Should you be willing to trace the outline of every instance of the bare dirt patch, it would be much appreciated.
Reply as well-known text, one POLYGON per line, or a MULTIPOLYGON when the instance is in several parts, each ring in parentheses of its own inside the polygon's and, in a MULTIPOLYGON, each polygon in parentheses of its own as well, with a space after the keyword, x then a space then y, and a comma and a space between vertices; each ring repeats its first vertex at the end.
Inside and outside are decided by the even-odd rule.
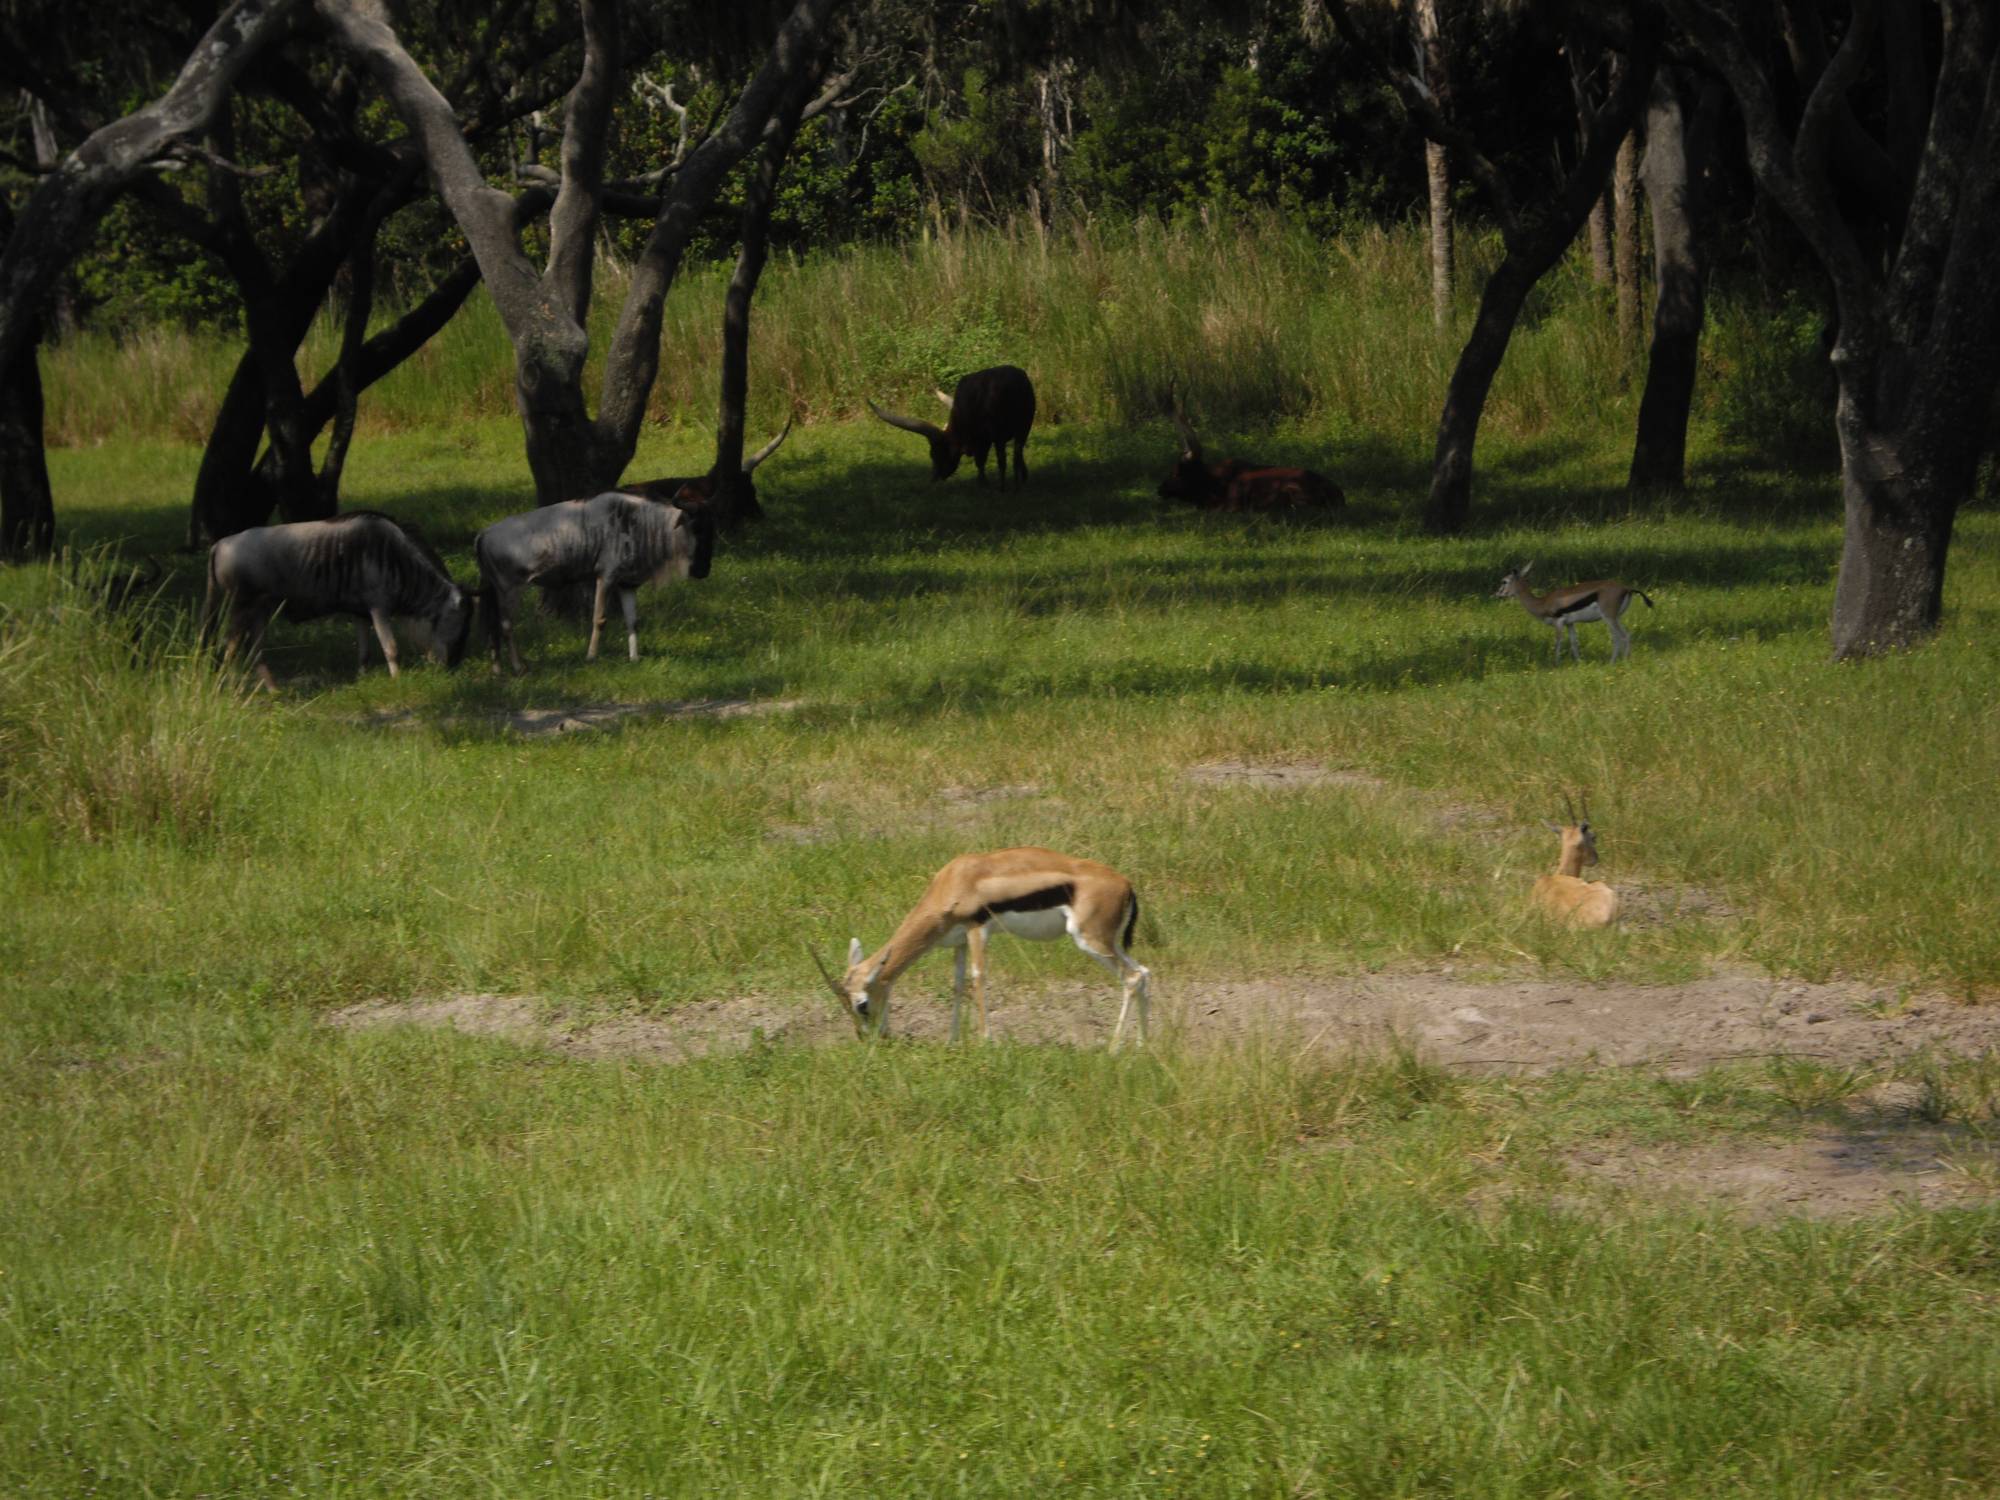
MULTIPOLYGON (((1537 979, 1481 984, 1443 973, 1341 978, 1266 979, 1176 986, 1155 997, 1154 1021, 1162 1040, 1220 1047, 1260 1039, 1331 1056, 1378 1049, 1394 1037, 1434 1062, 1475 1074, 1532 1074, 1576 1066, 1643 1067, 1682 1077, 1731 1060, 1801 1056, 1839 1065, 1888 1065, 1928 1048, 1970 1054, 2000 1046, 2000 1006, 1974 1007, 1936 998, 1899 1002, 1893 992, 1861 984, 1811 984, 1732 974, 1670 987, 1537 979)), ((1992 1197, 2000 1184, 2000 1145, 1987 1135, 1923 1124, 1912 1112, 1906 1085, 1888 1084, 1856 1103, 1850 1124, 1813 1126, 1801 1140, 1707 1140, 1691 1146, 1606 1140, 1575 1151, 1564 1161, 1579 1192, 1576 1207, 1625 1194, 1696 1196, 1748 1217, 1857 1215, 1909 1204, 1931 1207, 1992 1197)), ((573 1057, 670 1063, 743 1049, 761 1039, 799 1045, 856 1045, 849 1021, 803 982, 797 995, 721 997, 651 1014, 559 1011, 529 997, 483 994, 350 1006, 328 1018, 335 1027, 425 1026, 506 1039, 573 1057)), ((1111 984, 1009 985, 1002 976, 988 991, 993 1034, 1015 1042, 1105 1046, 1118 1009, 1111 984)), ((891 1015, 895 1034, 925 1044, 943 1043, 949 1030, 948 978, 920 972, 905 984, 891 1015)))
POLYGON ((475 725, 503 728, 531 739, 611 728, 628 721, 682 718, 724 719, 763 716, 792 710, 802 706, 803 700, 700 699, 690 700, 607 701, 553 707, 504 710, 484 715, 452 715, 436 718, 411 708, 365 715, 360 722, 373 728, 464 727, 475 725))
MULTIPOLYGON (((1154 1027, 1194 1047, 1265 1038, 1335 1055, 1370 1049, 1396 1037, 1441 1065, 1476 1073, 1534 1074, 1571 1066, 1649 1067, 1680 1076, 1729 1060, 1790 1056, 1847 1064, 1889 1063, 1931 1046, 1969 1053, 2000 1047, 2000 1006, 1967 1006, 1936 998, 1899 1003, 1893 991, 1857 983, 1811 984, 1747 975, 1719 975, 1680 986, 1605 984, 1539 978, 1481 984, 1443 974, 1249 980, 1157 987, 1154 1027)), ((851 1025, 808 978, 794 997, 740 996, 697 1002, 654 1014, 563 1014, 522 996, 468 995, 433 1000, 368 1002, 333 1014, 336 1026, 417 1024, 504 1035, 578 1055, 690 1056, 747 1045, 755 1035, 812 1044, 853 1039, 851 1025)), ((1003 969, 988 988, 993 1035, 1023 1042, 1090 1046, 1107 1044, 1118 1006, 1116 987, 1108 983, 1009 984, 1003 969)), ((894 1002, 892 1030, 920 1041, 943 1041, 949 1029, 948 967, 940 962, 905 979, 894 1002)))
POLYGON ((1581 1183, 1616 1196, 1679 1196, 1717 1202, 1743 1216, 1760 1219, 1797 1215, 1813 1218, 1847 1218, 1908 1206, 1937 1209, 1993 1196, 1993 1169, 2000 1159, 1993 1142, 1939 1127, 1887 1124, 1817 1125, 1803 1139, 1779 1141, 1720 1141, 1689 1145, 1604 1144, 1572 1152, 1567 1164, 1581 1183))

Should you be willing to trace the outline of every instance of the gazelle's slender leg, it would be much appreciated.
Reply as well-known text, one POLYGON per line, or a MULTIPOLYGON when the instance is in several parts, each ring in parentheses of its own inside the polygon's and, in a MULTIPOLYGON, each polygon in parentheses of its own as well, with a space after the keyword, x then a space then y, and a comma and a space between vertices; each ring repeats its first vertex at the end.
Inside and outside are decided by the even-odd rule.
POLYGON ((631 588, 620 588, 620 604, 627 630, 628 640, 628 659, 635 661, 639 659, 637 627, 636 590, 631 588))
POLYGON ((949 1040, 951 1044, 957 1044, 961 1038, 961 1023, 967 971, 967 946, 962 943, 954 950, 954 968, 953 999, 949 1040))
POLYGON ((595 586, 592 616, 592 628, 589 640, 586 659, 591 662, 597 659, 601 634, 606 621, 606 607, 610 581, 605 576, 599 576, 595 586))
POLYGON ((1614 662, 1629 654, 1631 637, 1616 616, 1606 615, 1606 622, 1613 644, 1612 658, 1614 662))
POLYGON ((391 621, 387 613, 379 609, 372 609, 371 616, 374 631, 382 647, 389 674, 393 680, 398 674, 398 651, 391 621))
POLYGON ((966 928, 965 952, 968 959, 982 1042, 990 1038, 985 989, 985 959, 988 933, 985 925, 975 924, 966 928))
POLYGON ((1566 627, 1573 660, 1580 665, 1581 660, 1578 634, 1574 623, 1566 627))
POLYGON ((1560 622, 1552 621, 1552 664, 1560 665, 1560 656, 1563 639, 1563 629, 1560 622))

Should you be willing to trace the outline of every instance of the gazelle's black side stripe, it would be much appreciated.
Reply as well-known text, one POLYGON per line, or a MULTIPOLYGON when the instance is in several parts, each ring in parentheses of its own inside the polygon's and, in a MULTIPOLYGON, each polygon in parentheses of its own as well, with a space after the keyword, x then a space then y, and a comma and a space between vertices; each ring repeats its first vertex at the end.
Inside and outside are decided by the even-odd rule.
POLYGON ((1064 882, 1016 897, 994 902, 982 907, 974 913, 972 920, 978 923, 988 922, 996 915, 1010 912, 1047 910, 1073 903, 1074 889, 1072 884, 1064 882))
POLYGON ((1560 609, 1555 616, 1558 621, 1566 623, 1574 616, 1598 605, 1599 595, 1594 591, 1586 595, 1571 601, 1560 609))

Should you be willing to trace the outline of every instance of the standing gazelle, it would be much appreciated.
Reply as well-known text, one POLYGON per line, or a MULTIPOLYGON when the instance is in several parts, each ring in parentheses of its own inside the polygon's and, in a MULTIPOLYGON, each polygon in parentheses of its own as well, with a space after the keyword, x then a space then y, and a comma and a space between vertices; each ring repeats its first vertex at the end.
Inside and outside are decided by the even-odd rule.
POLYGON ((1581 661, 1575 625, 1602 619, 1612 636, 1612 661, 1630 654, 1631 637, 1619 621, 1634 596, 1643 599, 1650 610, 1655 605, 1643 591, 1613 580, 1597 580, 1554 589, 1538 596, 1523 581, 1532 567, 1532 562, 1506 574, 1494 598, 1516 598, 1531 616, 1551 626, 1554 633, 1554 659, 1559 662, 1563 634, 1566 629, 1574 660, 1581 661))
POLYGON ((1609 926, 1617 918, 1618 895, 1607 883, 1582 880, 1581 871, 1600 862, 1589 817, 1587 795, 1583 796, 1583 814, 1579 820, 1566 792, 1564 804, 1570 820, 1567 824, 1545 823, 1546 828, 1558 834, 1562 844, 1557 872, 1539 877, 1533 888, 1533 901, 1548 917, 1584 928, 1609 926))
POLYGON ((988 1035, 984 977, 987 940, 993 928, 1032 940, 1052 940, 1065 935, 1121 979, 1123 999, 1110 1047, 1117 1050, 1129 1010, 1136 998, 1140 1043, 1147 1040, 1150 971, 1127 952, 1138 920, 1139 903, 1130 880, 1104 864, 1036 847, 1018 847, 955 857, 932 877, 921 899, 881 949, 865 957, 859 938, 852 939, 844 978, 836 982, 815 954, 813 960, 860 1033, 889 1034, 890 989, 897 977, 930 950, 945 945, 955 950, 951 1040, 959 1040, 966 977, 969 967, 982 1038, 988 1035))

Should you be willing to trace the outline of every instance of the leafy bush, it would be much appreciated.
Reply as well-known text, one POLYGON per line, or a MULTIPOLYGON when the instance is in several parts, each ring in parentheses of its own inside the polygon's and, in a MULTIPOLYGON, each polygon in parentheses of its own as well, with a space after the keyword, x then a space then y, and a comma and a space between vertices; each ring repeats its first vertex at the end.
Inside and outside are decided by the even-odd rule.
POLYGON ((1839 456, 1833 421, 1835 383, 1828 356, 1826 319, 1822 312, 1794 292, 1775 312, 1738 302, 1724 303, 1710 322, 1708 360, 1715 372, 1717 418, 1724 433, 1747 447, 1789 464, 1820 469, 1838 468, 1839 456))

